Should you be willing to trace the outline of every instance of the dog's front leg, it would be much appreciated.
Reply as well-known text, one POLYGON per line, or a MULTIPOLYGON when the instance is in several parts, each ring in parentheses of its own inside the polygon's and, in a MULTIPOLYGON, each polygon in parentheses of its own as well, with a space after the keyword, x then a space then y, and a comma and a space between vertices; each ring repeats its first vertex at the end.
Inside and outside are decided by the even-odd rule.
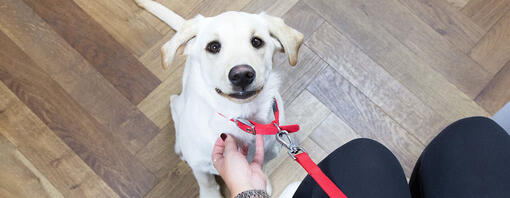
POLYGON ((192 168, 195 177, 199 186, 199 190, 200 196, 202 198, 222 198, 222 197, 219 190, 219 186, 215 180, 213 175, 207 172, 196 170, 192 168))

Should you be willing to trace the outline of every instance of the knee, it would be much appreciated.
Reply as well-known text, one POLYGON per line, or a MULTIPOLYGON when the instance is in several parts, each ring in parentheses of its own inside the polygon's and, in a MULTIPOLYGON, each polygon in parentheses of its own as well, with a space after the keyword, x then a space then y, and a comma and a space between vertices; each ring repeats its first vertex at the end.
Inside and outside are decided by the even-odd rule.
POLYGON ((452 139, 475 140, 489 138, 495 138, 502 135, 506 136, 503 129, 496 123, 490 118, 477 116, 478 117, 470 117, 458 120, 447 127, 436 137, 437 141, 446 139, 450 140, 452 139))
POLYGON ((378 142, 374 140, 366 138, 359 138, 351 141, 334 151, 335 152, 342 152, 345 156, 345 154, 350 155, 350 159, 354 159, 360 162, 366 162, 368 163, 376 161, 384 161, 391 160, 395 159, 394 155, 385 146, 378 142))

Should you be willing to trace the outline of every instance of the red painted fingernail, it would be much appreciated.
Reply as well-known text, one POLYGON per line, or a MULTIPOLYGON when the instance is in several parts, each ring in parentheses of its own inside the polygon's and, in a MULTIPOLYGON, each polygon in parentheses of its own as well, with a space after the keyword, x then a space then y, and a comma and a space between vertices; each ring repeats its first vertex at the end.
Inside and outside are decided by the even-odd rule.
POLYGON ((227 135, 223 133, 222 132, 220 136, 223 141, 225 141, 225 140, 227 137, 227 135))

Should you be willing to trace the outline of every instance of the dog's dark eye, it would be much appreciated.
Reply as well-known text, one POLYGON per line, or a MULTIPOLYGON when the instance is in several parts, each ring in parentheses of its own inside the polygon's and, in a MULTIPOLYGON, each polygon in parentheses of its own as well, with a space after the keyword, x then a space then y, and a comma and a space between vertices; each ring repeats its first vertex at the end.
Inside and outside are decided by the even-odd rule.
POLYGON ((251 40, 251 43, 253 47, 259 49, 257 48, 261 48, 264 45, 264 41, 261 39, 257 37, 253 37, 251 40))
POLYGON ((206 50, 211 53, 215 54, 219 52, 221 48, 221 44, 217 41, 212 41, 208 43, 206 47, 206 50))

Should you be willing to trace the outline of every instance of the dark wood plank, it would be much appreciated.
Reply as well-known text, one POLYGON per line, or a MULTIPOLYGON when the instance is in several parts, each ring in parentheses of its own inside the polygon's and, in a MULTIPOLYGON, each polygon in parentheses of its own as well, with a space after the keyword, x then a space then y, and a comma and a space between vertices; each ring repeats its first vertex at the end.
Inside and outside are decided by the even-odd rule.
POLYGON ((486 31, 490 29, 498 20, 510 10, 510 0, 471 0, 463 7, 462 12, 473 20, 477 24, 481 27, 486 31))
POLYGON ((0 81, 0 133, 13 143, 16 147, 33 165, 40 173, 44 175, 53 186, 65 197, 78 197, 117 198, 118 196, 100 177, 96 175, 92 169, 86 164, 57 136, 21 101, 0 81))
POLYGON ((117 136, 129 151, 134 154, 144 146, 159 132, 159 128, 154 124, 134 105, 128 100, 96 70, 46 23, 33 12, 32 9, 21 1, 6 1, 0 9, 0 28, 21 48, 25 51, 30 58, 37 61, 38 65, 47 73, 72 97, 98 121, 105 126, 117 136))
POLYGON ((112 133, 93 118, 57 84, 2 32, 0 39, 2 46, 0 50, 0 80, 10 89, 52 130, 117 193, 122 197, 142 197, 156 184, 157 178, 150 172, 127 150, 123 146, 118 139, 114 137, 112 133))
POLYGON ((479 63, 488 71, 493 75, 500 71, 500 70, 510 59, 510 9, 489 31, 479 43, 472 49, 471 53, 471 57, 479 63))
POLYGON ((426 144, 443 128, 448 124, 456 120, 444 118, 429 107, 397 80, 393 77, 341 34, 336 31, 329 23, 325 23, 317 30, 306 44, 310 46, 315 51, 331 66, 339 73, 396 121, 411 133, 415 135, 422 143, 426 144))
POLYGON ((464 53, 468 53, 482 37, 486 31, 482 29, 469 18, 443 0, 398 0, 403 4, 410 8, 412 12, 429 25, 437 32, 455 46, 462 50, 464 53))
POLYGON ((504 105, 510 101, 510 60, 497 74, 485 88, 476 99, 476 102, 486 109, 489 113, 494 114, 501 109, 504 105))
POLYGON ((125 48, 119 43, 95 21, 77 5, 73 1, 63 0, 25 0, 26 3, 58 33, 88 61, 112 84, 127 98, 133 103, 137 104, 157 86, 161 81, 149 71, 125 48))
POLYGON ((384 113, 378 106, 374 104, 365 96, 332 68, 328 66, 327 68, 320 72, 316 79, 310 83, 307 89, 331 110, 335 114, 344 121, 357 133, 362 137, 370 138, 380 142, 389 148, 396 156, 402 164, 407 176, 410 176, 416 161, 425 146, 410 134, 389 116, 384 113))
MULTIPOLYGON (((401 39, 396 38, 380 25, 379 19, 374 20, 372 15, 367 16, 364 11, 366 6, 361 6, 358 2, 330 1, 323 0, 311 1, 306 0, 306 3, 318 13, 325 18, 328 22, 372 59, 382 67, 392 76, 426 104, 445 118, 452 119, 459 119, 467 116, 478 115, 489 115, 485 111, 443 76, 427 64, 424 59, 434 59, 427 56, 422 57, 410 50, 400 42, 401 39)), ((387 12, 382 9, 381 12, 387 12)))

